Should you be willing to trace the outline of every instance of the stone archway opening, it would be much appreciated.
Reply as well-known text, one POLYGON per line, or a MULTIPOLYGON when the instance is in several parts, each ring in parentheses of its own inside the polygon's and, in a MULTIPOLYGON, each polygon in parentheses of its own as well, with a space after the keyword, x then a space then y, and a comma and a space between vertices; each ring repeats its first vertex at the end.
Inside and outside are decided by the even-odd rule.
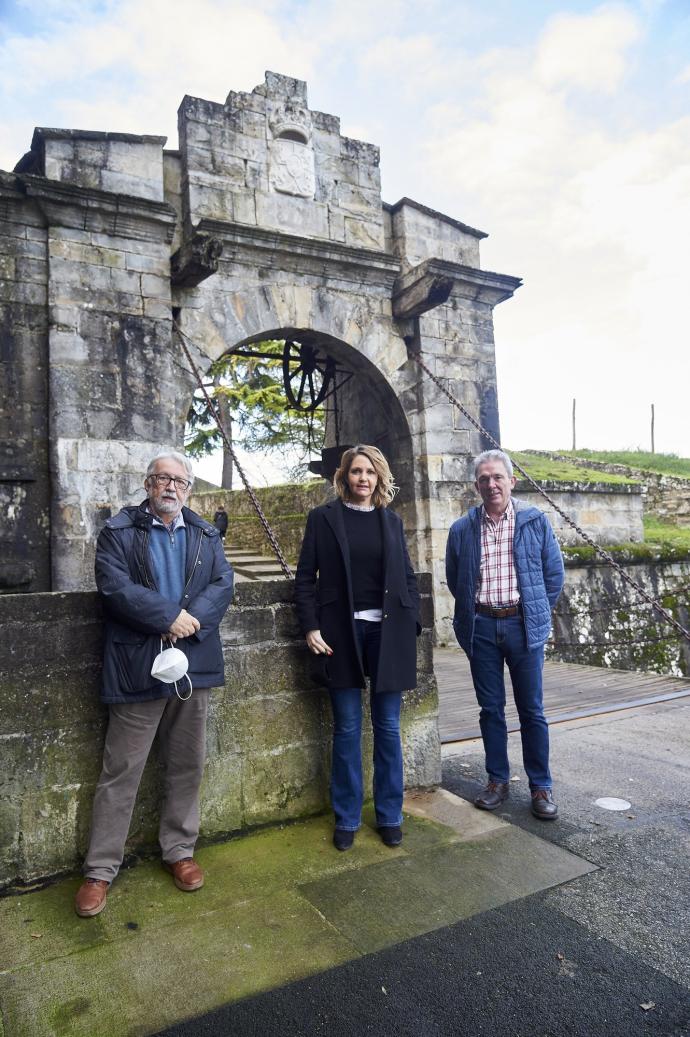
POLYGON ((262 352, 261 343, 277 342, 286 344, 282 367, 286 408, 301 407, 303 414, 313 403, 322 406, 325 413, 325 432, 320 452, 317 445, 308 470, 330 482, 343 450, 357 443, 369 443, 378 447, 387 458, 400 491, 396 499, 402 505, 414 499, 412 438, 408 421, 399 398, 380 369, 352 345, 333 336, 318 331, 282 327, 269 328, 233 344, 216 360, 234 356, 249 357, 262 352))

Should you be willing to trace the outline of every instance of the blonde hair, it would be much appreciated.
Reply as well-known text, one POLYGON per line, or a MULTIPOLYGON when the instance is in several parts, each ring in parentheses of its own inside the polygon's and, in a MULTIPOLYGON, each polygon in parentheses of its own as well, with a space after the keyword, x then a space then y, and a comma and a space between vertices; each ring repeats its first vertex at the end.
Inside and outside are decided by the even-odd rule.
POLYGON ((350 494, 347 479, 352 464, 356 456, 363 455, 369 460, 377 475, 377 484, 372 496, 372 502, 375 507, 386 507, 393 499, 398 490, 393 480, 393 476, 385 457, 379 449, 373 446, 365 444, 358 444, 344 451, 341 457, 340 464, 333 477, 333 485, 336 493, 340 499, 346 501, 350 499, 350 494))

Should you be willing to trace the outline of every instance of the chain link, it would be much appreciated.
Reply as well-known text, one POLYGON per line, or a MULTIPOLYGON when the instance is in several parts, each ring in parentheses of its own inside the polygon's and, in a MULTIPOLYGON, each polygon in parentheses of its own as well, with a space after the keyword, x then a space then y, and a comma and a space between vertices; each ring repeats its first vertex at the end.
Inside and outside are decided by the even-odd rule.
MULTIPOLYGON (((513 461, 513 465, 529 483, 549 504, 554 510, 587 544, 593 548, 596 554, 607 562, 633 590, 685 639, 690 641, 690 632, 685 628, 657 601, 648 594, 641 585, 626 573, 609 552, 603 549, 568 516, 542 488, 522 467, 518 462, 513 461)), ((446 388, 438 377, 431 371, 418 354, 409 351, 410 356, 449 400, 455 405, 474 428, 478 431, 497 449, 502 449, 500 443, 475 419, 452 393, 446 388)))
POLYGON ((203 394, 210 414, 213 418, 217 426, 226 447, 240 476, 266 534, 268 540, 276 556, 286 578, 292 578, 293 573, 282 552, 275 535, 269 524, 267 519, 238 459, 231 442, 225 431, 216 406, 207 391, 197 367, 186 345, 186 335, 174 320, 173 325, 179 336, 181 345, 192 371, 203 394))

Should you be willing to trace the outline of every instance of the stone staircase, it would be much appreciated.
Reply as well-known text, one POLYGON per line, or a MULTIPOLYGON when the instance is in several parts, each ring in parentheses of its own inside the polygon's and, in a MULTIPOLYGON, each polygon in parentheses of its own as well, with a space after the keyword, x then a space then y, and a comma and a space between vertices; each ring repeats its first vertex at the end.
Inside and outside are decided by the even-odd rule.
POLYGON ((283 578, 284 574, 277 559, 262 555, 255 552, 237 547, 231 544, 225 544, 225 554, 234 571, 236 583, 260 580, 266 581, 283 578))

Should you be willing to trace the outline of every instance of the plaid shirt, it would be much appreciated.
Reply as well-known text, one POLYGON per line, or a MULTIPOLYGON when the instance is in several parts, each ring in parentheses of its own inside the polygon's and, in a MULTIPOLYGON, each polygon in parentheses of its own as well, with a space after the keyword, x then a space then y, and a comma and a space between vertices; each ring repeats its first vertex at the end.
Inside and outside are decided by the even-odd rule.
POLYGON ((476 594, 477 603, 496 608, 516 605, 520 598, 513 557, 513 540, 515 520, 515 512, 511 498, 505 511, 497 523, 488 516, 483 506, 481 516, 481 556, 479 582, 476 594))

